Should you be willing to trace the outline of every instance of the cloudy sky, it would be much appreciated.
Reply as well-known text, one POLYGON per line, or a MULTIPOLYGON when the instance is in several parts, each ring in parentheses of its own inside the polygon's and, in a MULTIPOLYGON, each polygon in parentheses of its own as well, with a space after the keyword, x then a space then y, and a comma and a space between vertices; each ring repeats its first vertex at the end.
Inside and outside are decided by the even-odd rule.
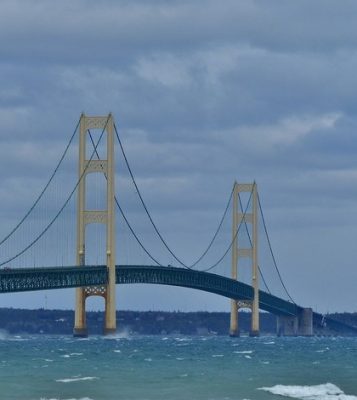
MULTIPOLYGON (((357 311, 355 285, 357 281, 357 102, 356 87, 357 53, 356 2, 332 0, 300 1, 249 0, 195 1, 63 1, 59 2, 0 0, 0 157, 2 238, 28 209, 47 180, 62 152, 82 111, 90 115, 114 114, 129 159, 150 210, 173 250, 188 263, 199 256, 216 228, 235 179, 241 182, 257 182, 276 258, 285 282, 296 302, 323 311, 357 311)), ((133 286, 118 289, 118 307, 135 309, 228 310, 228 301, 212 295, 180 289, 133 286)), ((2 295, 0 304, 27 307, 73 307, 73 291, 2 295)), ((146 217, 128 201, 125 207, 132 220, 146 217)), ((124 171, 117 170, 117 181, 124 201, 126 197, 124 171)), ((173 262, 161 252, 163 264, 173 262)), ((144 239, 149 236, 146 224, 144 239)), ((266 253, 259 259, 263 265, 266 253)))

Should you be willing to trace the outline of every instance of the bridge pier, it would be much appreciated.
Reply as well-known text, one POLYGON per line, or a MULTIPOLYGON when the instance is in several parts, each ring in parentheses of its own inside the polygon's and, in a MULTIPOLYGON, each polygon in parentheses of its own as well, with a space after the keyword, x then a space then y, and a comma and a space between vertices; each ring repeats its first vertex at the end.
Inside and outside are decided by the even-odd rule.
POLYGON ((303 308, 299 315, 295 316, 286 316, 281 315, 277 317, 277 336, 313 336, 313 312, 311 308, 303 308))
POLYGON ((251 330, 249 334, 250 337, 259 337, 260 335, 260 331, 258 330, 251 330))
POLYGON ((238 305, 236 300, 231 299, 231 308, 230 321, 230 325, 229 336, 232 337, 238 337, 240 336, 240 332, 238 326, 238 305))
POLYGON ((76 298, 75 321, 75 325, 73 331, 73 336, 76 337, 86 337, 88 336, 88 332, 86 324, 86 320, 85 301, 84 289, 82 288, 76 288, 76 298))

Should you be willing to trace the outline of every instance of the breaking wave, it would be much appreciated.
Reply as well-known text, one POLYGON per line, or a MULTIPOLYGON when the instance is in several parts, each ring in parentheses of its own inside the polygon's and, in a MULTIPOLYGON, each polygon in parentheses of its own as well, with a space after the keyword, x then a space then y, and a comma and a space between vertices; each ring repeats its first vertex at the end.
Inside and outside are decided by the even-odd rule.
POLYGON ((73 378, 69 378, 61 379, 56 380, 56 382, 69 383, 79 381, 86 381, 100 379, 97 377, 77 377, 73 378))
POLYGON ((276 385, 272 387, 263 387, 258 389, 269 392, 273 394, 288 397, 305 400, 357 400, 357 396, 351 395, 347 395, 337 386, 331 383, 324 384, 309 386, 302 386, 276 385))

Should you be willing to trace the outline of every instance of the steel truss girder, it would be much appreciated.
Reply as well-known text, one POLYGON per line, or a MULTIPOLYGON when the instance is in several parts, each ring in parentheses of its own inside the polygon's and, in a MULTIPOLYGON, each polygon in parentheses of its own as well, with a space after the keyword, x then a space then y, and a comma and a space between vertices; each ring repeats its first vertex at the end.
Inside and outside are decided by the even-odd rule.
MULTIPOLYGON (((134 283, 167 285, 185 287, 209 292, 229 298, 239 300, 253 300, 253 290, 252 286, 215 274, 173 267, 146 266, 136 265, 116 265, 116 284, 134 284, 134 283)), ((108 282, 107 266, 84 266, 80 268, 74 267, 29 268, 5 270, 0 270, 0 293, 42 290, 64 288, 94 286, 104 285, 108 282)), ((298 315, 302 308, 294 304, 260 290, 259 305, 260 309, 279 315, 298 315)))

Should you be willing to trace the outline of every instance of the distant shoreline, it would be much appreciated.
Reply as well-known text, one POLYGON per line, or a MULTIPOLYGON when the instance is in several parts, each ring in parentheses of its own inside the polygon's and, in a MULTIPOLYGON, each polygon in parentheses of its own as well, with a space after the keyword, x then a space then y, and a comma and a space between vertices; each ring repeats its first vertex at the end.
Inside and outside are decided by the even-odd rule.
MULTIPOLYGON (((172 312, 156 311, 131 311, 126 310, 117 312, 117 318, 118 330, 132 334, 147 334, 151 335, 170 334, 201 335, 228 335, 230 314, 226 312, 208 312, 204 311, 194 312, 184 312, 176 311, 172 312)), ((26 333, 31 334, 72 334, 74 321, 74 311, 70 310, 26 309, 0 308, 0 329, 12 334, 26 333)), ((103 329, 103 311, 87 311, 87 318, 88 329, 90 334, 101 334, 103 329)), ((266 313, 261 313, 261 334, 276 334, 276 316, 266 313)), ((335 313, 328 315, 332 318, 357 327, 357 313, 335 313)), ((248 333, 250 328, 250 313, 242 312, 239 319, 241 333, 248 333)))

